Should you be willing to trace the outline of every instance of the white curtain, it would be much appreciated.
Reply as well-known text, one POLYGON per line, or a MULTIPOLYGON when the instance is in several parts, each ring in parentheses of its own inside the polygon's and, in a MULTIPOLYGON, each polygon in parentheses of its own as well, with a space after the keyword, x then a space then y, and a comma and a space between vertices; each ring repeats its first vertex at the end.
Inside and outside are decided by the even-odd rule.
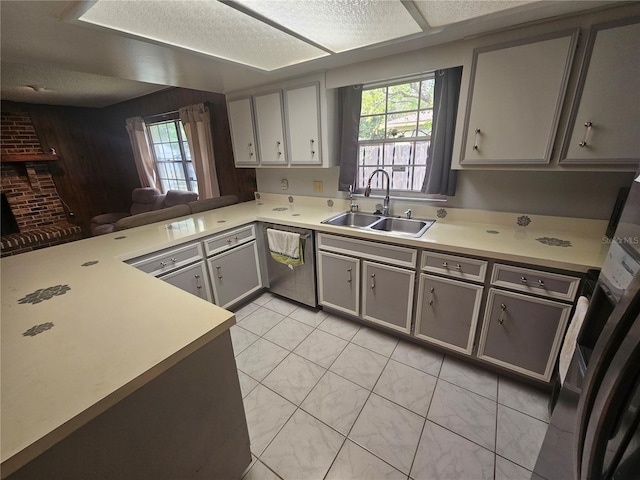
POLYGON ((126 129, 128 133, 134 156, 136 166, 139 176, 141 187, 154 187, 162 191, 156 171, 154 159, 150 150, 144 120, 140 117, 133 117, 126 119, 126 129))
POLYGON ((211 133, 211 123, 209 109, 202 103, 185 107, 179 109, 179 117, 184 126, 196 174, 198 185, 199 199, 219 197, 220 193, 215 165, 211 133))

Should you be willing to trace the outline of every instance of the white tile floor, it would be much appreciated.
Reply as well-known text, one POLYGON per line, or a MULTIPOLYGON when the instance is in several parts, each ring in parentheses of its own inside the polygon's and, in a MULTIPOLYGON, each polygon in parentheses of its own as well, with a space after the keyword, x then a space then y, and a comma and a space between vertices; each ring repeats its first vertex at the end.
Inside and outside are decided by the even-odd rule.
POLYGON ((410 479, 414 480, 459 479, 485 479, 506 480, 529 479, 547 427, 547 394, 525 385, 458 360, 341 318, 301 306, 266 293, 236 311, 237 324, 231 330, 254 460, 244 480, 273 479, 295 480, 318 479, 410 479))

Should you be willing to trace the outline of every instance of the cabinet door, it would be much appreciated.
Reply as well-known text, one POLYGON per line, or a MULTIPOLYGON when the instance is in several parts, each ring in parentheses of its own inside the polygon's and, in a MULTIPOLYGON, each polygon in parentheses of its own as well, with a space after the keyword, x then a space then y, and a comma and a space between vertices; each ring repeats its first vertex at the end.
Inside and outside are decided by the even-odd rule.
POLYGON ((554 367, 570 312, 572 306, 552 301, 519 294, 491 289, 489 293, 478 353, 478 358, 544 381, 549 381, 554 367))
POLYGON ((287 163, 286 150, 285 152, 282 102, 280 91, 254 97, 255 107, 256 123, 261 164, 276 164, 283 165, 287 163))
POLYGON ((194 265, 180 269, 176 271, 161 277, 162 280, 203 299, 210 302, 212 301, 209 283, 205 271, 204 263, 202 261, 194 265))
POLYGON ((320 304, 358 317, 360 312, 359 305, 360 260, 353 258, 327 252, 318 251, 318 292, 320 304))
POLYGON ((483 287, 455 280, 436 277, 421 273, 417 305, 415 336, 433 343, 467 354, 472 354, 473 343, 481 302, 483 287))
POLYGON ((311 85, 285 90, 285 106, 288 137, 289 156, 291 165, 317 165, 322 163, 320 133, 319 87, 317 83, 311 85))
POLYGON ((619 22, 614 29, 610 25, 596 26, 592 29, 587 50, 587 56, 580 75, 577 99, 573 109, 567 141, 563 149, 565 153, 562 163, 636 163, 640 161, 640 62, 638 58, 640 50, 640 23, 620 26, 619 22))
POLYGON ((252 112, 251 99, 249 98, 228 101, 228 111, 235 163, 236 166, 254 166, 258 164, 259 160, 257 153, 252 112))
POLYGON ((251 242, 229 251, 212 257, 208 260, 214 295, 215 303, 224 308, 234 304, 262 287, 262 280, 259 265, 259 260, 256 241, 251 242))
POLYGON ((560 111, 566 89, 568 75, 575 49, 577 31, 546 36, 536 39, 477 49, 474 53, 463 143, 461 164, 516 164, 549 163, 560 111))
POLYGON ((374 322, 410 334, 413 299, 415 272, 395 267, 363 261, 363 270, 362 295, 363 301, 362 314, 363 318, 374 322))

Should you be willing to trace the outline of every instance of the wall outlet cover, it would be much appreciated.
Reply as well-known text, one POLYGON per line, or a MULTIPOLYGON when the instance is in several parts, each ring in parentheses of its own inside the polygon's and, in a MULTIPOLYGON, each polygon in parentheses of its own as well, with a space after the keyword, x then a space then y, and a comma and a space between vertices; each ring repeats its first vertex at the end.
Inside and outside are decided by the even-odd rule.
POLYGON ((280 183, 281 185, 281 189, 283 190, 287 190, 289 187, 288 180, 286 179, 282 179, 280 183))

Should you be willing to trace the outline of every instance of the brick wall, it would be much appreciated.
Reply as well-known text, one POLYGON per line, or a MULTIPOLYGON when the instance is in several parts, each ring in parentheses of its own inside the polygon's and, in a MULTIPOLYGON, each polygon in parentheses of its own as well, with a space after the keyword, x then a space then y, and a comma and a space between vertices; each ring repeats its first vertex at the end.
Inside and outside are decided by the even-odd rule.
MULTIPOLYGON (((20 253, 61 243, 80 238, 80 228, 67 222, 64 208, 55 186, 48 162, 2 162, 0 170, 0 191, 6 195, 13 214, 20 229, 20 233, 3 236, 1 243, 2 256, 20 253)), ((1 154, 36 154, 43 153, 35 130, 28 112, 17 110, 2 111, 0 118, 1 128, 0 149, 1 154)))

